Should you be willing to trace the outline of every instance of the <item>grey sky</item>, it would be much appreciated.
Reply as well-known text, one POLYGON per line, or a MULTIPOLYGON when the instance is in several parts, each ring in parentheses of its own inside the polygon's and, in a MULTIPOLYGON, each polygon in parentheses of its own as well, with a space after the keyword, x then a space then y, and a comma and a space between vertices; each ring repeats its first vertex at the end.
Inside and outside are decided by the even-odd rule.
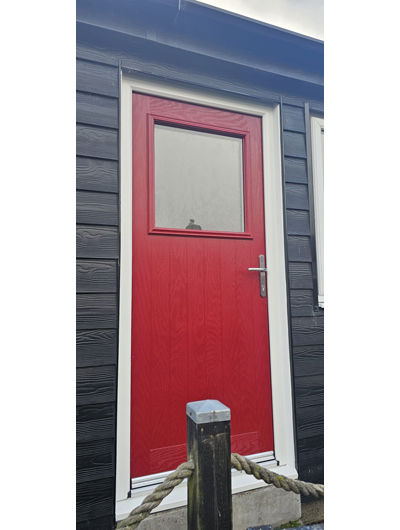
POLYGON ((256 19, 316 38, 323 39, 323 20, 324 0, 201 0, 202 2, 256 19))

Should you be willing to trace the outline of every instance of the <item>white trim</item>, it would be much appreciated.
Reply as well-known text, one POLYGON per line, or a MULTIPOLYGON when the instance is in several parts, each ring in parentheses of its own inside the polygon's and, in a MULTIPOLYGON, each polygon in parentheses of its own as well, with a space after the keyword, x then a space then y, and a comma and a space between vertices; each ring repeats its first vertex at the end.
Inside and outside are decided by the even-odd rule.
MULTIPOLYGON (((188 89, 174 84, 148 80, 141 76, 130 76, 123 74, 121 82, 121 239, 120 294, 119 358, 118 373, 116 512, 116 516, 119 520, 142 501, 146 493, 144 488, 128 497, 130 489, 130 386, 131 360, 131 294, 132 188, 131 184, 132 164, 131 156, 132 134, 132 90, 140 92, 260 116, 262 120, 263 140, 266 245, 270 344, 274 438, 276 465, 272 468, 287 476, 296 477, 293 420, 287 304, 283 214, 279 106, 251 105, 238 99, 221 97, 208 91, 188 89)), ((263 486, 264 484, 249 476, 234 471, 232 487, 234 493, 263 486)), ((182 484, 165 499, 157 510, 163 510, 186 504, 186 489, 182 484)))
POLYGON ((316 117, 311 117, 312 162, 313 170, 313 183, 314 201, 315 223, 316 246, 317 262, 318 296, 318 300, 319 306, 324 307, 324 151, 323 147, 324 119, 316 117))

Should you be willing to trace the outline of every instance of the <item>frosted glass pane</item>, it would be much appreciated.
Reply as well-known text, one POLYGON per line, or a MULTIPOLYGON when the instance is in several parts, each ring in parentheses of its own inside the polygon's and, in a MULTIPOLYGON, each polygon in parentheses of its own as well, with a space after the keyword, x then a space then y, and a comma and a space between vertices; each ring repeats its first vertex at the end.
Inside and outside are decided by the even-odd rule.
POLYGON ((155 218, 156 226, 165 228, 244 232, 243 180, 242 139, 239 138, 155 124, 155 218))

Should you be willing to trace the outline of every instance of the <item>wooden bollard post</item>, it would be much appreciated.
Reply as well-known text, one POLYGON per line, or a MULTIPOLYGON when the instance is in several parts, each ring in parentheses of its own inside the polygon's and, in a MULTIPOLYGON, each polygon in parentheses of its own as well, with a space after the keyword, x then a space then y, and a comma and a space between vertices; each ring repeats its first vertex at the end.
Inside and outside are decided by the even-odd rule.
POLYGON ((188 480, 188 530, 232 530, 231 462, 230 439, 230 409, 215 399, 188 403, 186 407, 187 419, 187 444, 188 460, 192 459, 195 465, 194 472, 188 480))

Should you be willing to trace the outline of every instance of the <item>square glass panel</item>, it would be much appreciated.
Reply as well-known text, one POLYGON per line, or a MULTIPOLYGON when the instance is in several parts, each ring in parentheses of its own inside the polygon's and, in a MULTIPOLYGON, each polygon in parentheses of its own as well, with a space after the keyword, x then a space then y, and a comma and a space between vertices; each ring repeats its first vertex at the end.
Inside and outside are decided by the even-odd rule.
POLYGON ((244 232, 243 167, 243 147, 241 138, 163 125, 155 124, 154 137, 155 147, 155 227, 178 229, 241 232, 244 232))

